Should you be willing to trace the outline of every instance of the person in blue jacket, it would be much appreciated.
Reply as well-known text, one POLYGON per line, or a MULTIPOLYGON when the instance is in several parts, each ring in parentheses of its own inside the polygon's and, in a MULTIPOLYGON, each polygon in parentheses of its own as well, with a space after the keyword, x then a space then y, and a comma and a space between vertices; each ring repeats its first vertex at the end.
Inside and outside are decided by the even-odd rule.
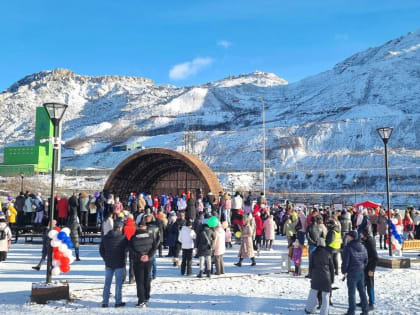
POLYGON ((347 233, 347 245, 345 246, 342 258, 342 264, 341 269, 344 276, 347 277, 348 297, 349 306, 346 315, 354 315, 356 306, 355 296, 357 288, 361 301, 362 315, 368 314, 369 310, 365 287, 364 271, 368 261, 368 256, 366 248, 361 243, 358 238, 358 235, 356 231, 351 231, 347 233))

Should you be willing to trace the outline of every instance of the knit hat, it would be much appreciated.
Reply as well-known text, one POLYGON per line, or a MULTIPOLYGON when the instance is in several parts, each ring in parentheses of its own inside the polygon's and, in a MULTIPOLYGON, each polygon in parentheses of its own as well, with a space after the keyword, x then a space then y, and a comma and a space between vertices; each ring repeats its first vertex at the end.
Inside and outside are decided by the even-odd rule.
POLYGON ((358 237, 358 235, 356 231, 350 231, 345 235, 352 237, 353 239, 357 239, 358 237))

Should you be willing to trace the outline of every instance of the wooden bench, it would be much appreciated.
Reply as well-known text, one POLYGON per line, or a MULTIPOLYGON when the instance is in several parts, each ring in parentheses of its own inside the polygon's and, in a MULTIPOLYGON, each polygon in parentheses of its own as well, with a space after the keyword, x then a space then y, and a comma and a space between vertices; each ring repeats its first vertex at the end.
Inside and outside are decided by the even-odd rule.
POLYGON ((407 241, 403 241, 402 248, 403 251, 418 250, 420 250, 420 240, 405 240, 407 241))

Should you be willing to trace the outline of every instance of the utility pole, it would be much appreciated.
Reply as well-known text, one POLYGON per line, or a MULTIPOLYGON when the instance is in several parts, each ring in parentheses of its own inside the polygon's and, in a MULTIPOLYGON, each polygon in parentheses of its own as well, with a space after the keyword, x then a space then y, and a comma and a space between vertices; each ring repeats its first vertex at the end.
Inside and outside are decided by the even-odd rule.
POLYGON ((264 101, 262 97, 259 97, 260 100, 262 104, 262 113, 263 133, 263 144, 262 157, 263 177, 263 189, 264 197, 266 194, 266 181, 265 183, 266 177, 266 137, 265 118, 265 105, 264 101))

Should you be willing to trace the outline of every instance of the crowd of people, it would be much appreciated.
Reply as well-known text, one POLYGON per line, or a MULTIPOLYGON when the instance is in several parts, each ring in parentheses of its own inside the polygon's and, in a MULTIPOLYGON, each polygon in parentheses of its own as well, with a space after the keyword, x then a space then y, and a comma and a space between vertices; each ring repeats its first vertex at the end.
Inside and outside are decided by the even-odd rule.
MULTIPOLYGON (((199 259, 199 269, 196 277, 209 277, 213 274, 220 275, 225 273, 223 256, 227 248, 232 248, 232 241, 240 244, 236 266, 241 267, 245 258, 251 260, 251 266, 255 266, 262 250, 272 251, 275 234, 286 237, 289 250, 289 263, 294 262, 294 276, 301 276, 303 251, 307 249, 309 257, 309 269, 306 277, 311 279, 311 287, 305 311, 310 314, 318 304, 322 314, 328 314, 334 280, 340 273, 347 279, 349 303, 348 314, 355 314, 355 290, 359 292, 363 315, 374 308, 374 275, 377 258, 376 238, 379 234, 379 249, 390 247, 387 237, 388 212, 383 209, 352 208, 335 211, 329 208, 315 207, 310 208, 296 207, 289 203, 282 205, 273 203, 270 208, 263 193, 256 197, 251 192, 244 194, 237 192, 233 195, 221 192, 217 196, 210 192, 205 195, 199 189, 195 192, 184 191, 179 194, 162 194, 158 196, 134 192, 124 200, 106 191, 89 195, 84 192, 78 194, 55 196, 55 206, 54 225, 70 227, 77 260, 80 260, 79 246, 82 230, 95 225, 101 232, 100 254, 105 261, 106 271, 102 307, 108 307, 111 283, 114 276, 116 285, 115 306, 120 307, 126 305, 122 300, 122 286, 127 277, 126 266, 128 265, 128 282, 137 284, 138 307, 145 307, 150 297, 151 282, 156 276, 156 257, 163 257, 163 250, 168 249, 166 257, 171 257, 174 267, 180 266, 180 274, 187 277, 193 274, 192 262, 194 257, 199 259)), ((40 193, 34 194, 28 191, 14 198, 9 197, 0 214, 0 261, 7 258, 13 228, 32 226, 33 231, 41 231, 45 234, 41 261, 32 269, 39 270, 48 253, 48 212, 50 200, 44 199, 40 193)), ((398 210, 391 210, 398 231, 406 241, 412 239, 420 222, 420 214, 413 207, 408 207, 403 218, 398 210)))

